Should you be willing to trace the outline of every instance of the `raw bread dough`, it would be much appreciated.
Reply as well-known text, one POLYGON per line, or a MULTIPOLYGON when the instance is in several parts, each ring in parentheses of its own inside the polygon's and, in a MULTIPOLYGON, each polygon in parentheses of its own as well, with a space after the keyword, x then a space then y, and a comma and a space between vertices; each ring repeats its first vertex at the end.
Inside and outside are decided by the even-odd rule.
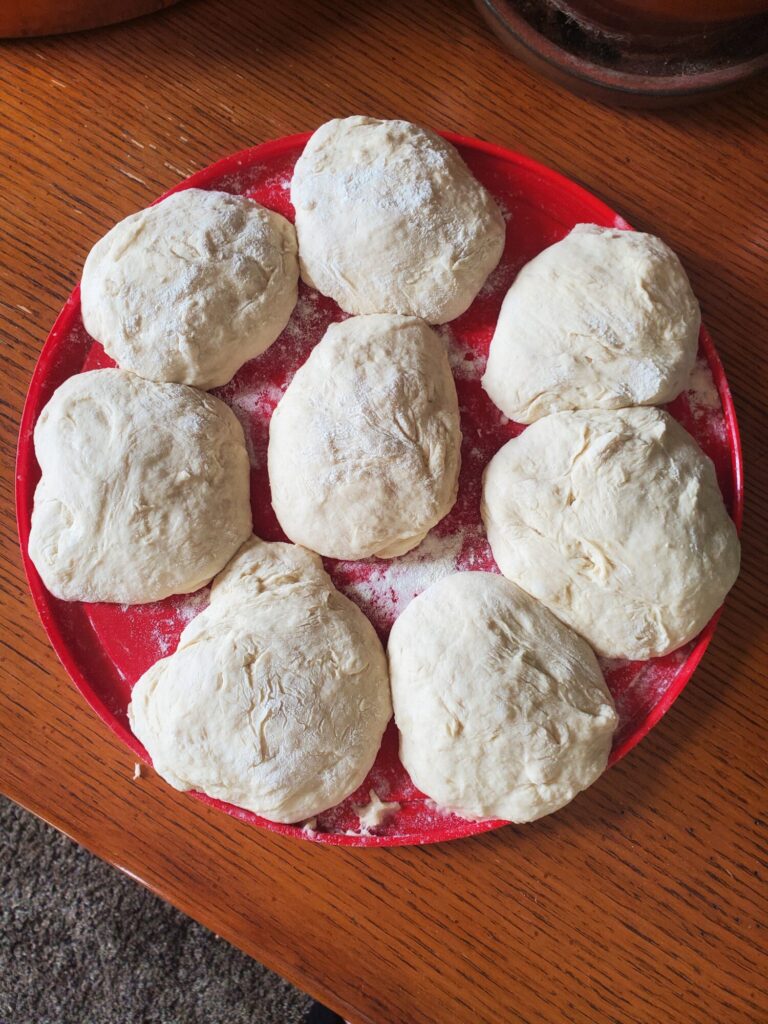
POLYGON ((379 638, 362 612, 351 601, 336 591, 316 555, 291 545, 265 542, 253 537, 213 584, 210 606, 185 627, 175 654, 154 664, 135 685, 128 714, 133 731, 151 755, 155 769, 177 790, 195 789, 244 808, 275 822, 295 822, 311 817, 343 800, 363 782, 375 759, 391 710, 386 660, 379 638))
POLYGON ((696 357, 701 313, 680 260, 661 240, 651 235, 584 224, 576 226, 566 238, 543 251, 521 270, 505 298, 490 349, 483 385, 495 404, 511 419, 527 424, 553 411, 572 409, 614 408, 670 402, 685 388, 696 357))
POLYGON ((206 389, 226 384, 244 362, 260 354, 275 341, 287 323, 297 299, 298 266, 295 230, 285 218, 246 197, 188 188, 119 222, 93 247, 85 263, 81 287, 82 316, 86 329, 119 365, 151 380, 185 383, 206 389))
POLYGON ((380 826, 390 817, 401 809, 401 804, 396 801, 388 802, 382 801, 374 789, 369 789, 369 803, 362 805, 355 805, 354 809, 359 819, 361 831, 364 833, 380 826))
POLYGON ((290 194, 295 210, 303 280, 333 298, 348 313, 396 313, 419 316, 431 323, 444 323, 464 313, 499 260, 504 247, 505 223, 490 194, 475 180, 454 147, 433 132, 404 121, 383 121, 357 116, 329 121, 313 134, 295 167, 290 194))
POLYGON ((440 805, 469 818, 500 818, 516 822, 528 822, 559 809, 594 781, 605 768, 617 719, 613 704, 594 655, 587 644, 526 593, 499 575, 464 571, 437 582, 411 602, 392 628, 388 650, 395 717, 400 734, 400 758, 416 786, 440 805))
POLYGON ((196 590, 211 580, 250 534, 249 462, 242 429, 232 411, 219 399, 182 385, 151 383, 124 370, 105 369, 76 374, 59 387, 39 417, 34 434, 35 452, 43 474, 36 491, 29 544, 30 556, 50 593, 64 600, 142 603, 196 590))
POLYGON ((619 411, 562 412, 539 420, 507 444, 492 458, 484 477, 482 512, 493 554, 502 572, 546 605, 605 656, 643 660, 673 651, 697 635, 719 606, 738 575, 740 553, 736 530, 726 511, 712 464, 678 422, 659 409, 638 407, 619 411))
POLYGON ((457 396, 445 348, 435 333, 421 319, 392 315, 368 315, 333 324, 294 377, 271 419, 268 457, 272 504, 288 538, 326 556, 347 559, 397 556, 415 547, 454 504, 457 493, 461 438, 457 396))

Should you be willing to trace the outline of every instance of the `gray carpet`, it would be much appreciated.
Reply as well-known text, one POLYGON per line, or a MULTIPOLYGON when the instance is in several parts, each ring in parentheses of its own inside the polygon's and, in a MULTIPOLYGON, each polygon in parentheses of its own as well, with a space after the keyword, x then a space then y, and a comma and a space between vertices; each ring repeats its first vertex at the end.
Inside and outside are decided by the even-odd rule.
POLYGON ((0 1024, 299 1024, 311 1000, 278 977, 14 804, 0 796, 0 1024))

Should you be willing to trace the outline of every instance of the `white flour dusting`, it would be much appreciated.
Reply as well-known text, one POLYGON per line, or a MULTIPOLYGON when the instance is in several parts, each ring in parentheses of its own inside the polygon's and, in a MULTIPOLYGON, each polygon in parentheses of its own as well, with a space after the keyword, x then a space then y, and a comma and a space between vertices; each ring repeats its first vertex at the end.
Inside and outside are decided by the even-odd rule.
POLYGON ((637 360, 628 369, 625 384, 625 390, 632 399, 637 402, 647 402, 657 394, 662 382, 662 374, 658 367, 650 360, 637 360))
POLYGON ((215 185, 205 186, 221 191, 239 195, 244 195, 255 189, 264 176, 266 170, 265 166, 260 164, 245 166, 242 161, 238 160, 236 165, 237 169, 217 179, 215 185))
POLYGON ((701 444, 702 437, 709 437, 715 444, 728 445, 728 431, 720 397, 709 365, 705 359, 699 359, 693 368, 685 395, 689 408, 699 434, 698 439, 701 444))
POLYGON ((502 256, 502 260, 490 274, 483 285, 478 294, 482 297, 499 294, 505 295, 508 290, 511 286, 518 272, 518 268, 510 263, 502 256))
POLYGON ((305 360, 312 348, 319 340, 331 321, 347 319, 345 314, 335 315, 329 312, 328 304, 315 289, 302 289, 288 324, 278 342, 285 352, 285 364, 294 368, 285 384, 287 384, 295 371, 305 360))
POLYGON ((665 658, 650 660, 639 664, 637 669, 630 678, 617 688, 612 676, 617 669, 620 671, 621 662, 616 660, 600 659, 600 663, 614 698, 620 721, 620 730, 624 727, 626 722, 636 720, 657 704, 673 684, 696 644, 694 640, 665 658))
POLYGON ((282 388, 268 381, 264 381, 259 384, 237 393, 229 402, 230 406, 236 414, 241 414, 245 417, 258 416, 271 412, 279 401, 284 392, 282 388))
POLYGON ((506 202, 497 195, 494 195, 494 202, 499 209, 505 222, 508 223, 513 219, 514 215, 512 210, 506 202))
POLYGON ((620 658, 610 658, 602 656, 598 656, 598 660, 602 672, 605 675, 625 670, 631 663, 628 659, 620 658))
POLYGON ((368 167, 359 165, 335 174, 329 174, 330 182, 322 181, 322 174, 317 176, 318 187, 328 189, 346 203, 355 202, 368 203, 393 212, 412 215, 422 210, 425 205, 432 202, 436 191, 429 178, 398 178, 392 174, 387 155, 376 158, 368 167))
POLYGON ((487 358, 479 353, 469 344, 457 338, 451 329, 449 325, 443 325, 434 329, 445 345, 454 378, 466 380, 480 380, 485 370, 487 358))
MULTIPOLYGON (((366 610, 380 628, 389 628, 413 598, 417 596, 438 580, 457 571, 459 558, 464 540, 464 534, 460 532, 443 537, 430 533, 418 547, 402 556, 387 560, 377 560, 372 564, 370 574, 364 579, 345 581, 337 579, 337 586, 352 599, 366 610)), ((341 572, 357 563, 340 562, 338 567, 341 572)))
POLYGON ((158 625, 152 628, 151 636, 153 643, 157 650, 160 657, 165 657, 169 655, 176 646, 177 642, 176 638, 168 633, 164 625, 158 625))
POLYGON ((210 587, 206 587, 189 595, 182 595, 171 599, 173 603, 171 620, 163 618, 152 627, 151 634, 153 644, 156 648, 160 657, 165 657, 177 648, 179 635, 185 626, 208 606, 210 599, 210 587))
POLYGON ((177 622, 183 625, 187 624, 207 607, 210 601, 210 588, 206 587, 189 595, 185 595, 178 599, 175 611, 175 618, 177 622))
POLYGON ((717 390, 710 367, 705 359, 699 359, 692 370, 687 390, 687 396, 691 410, 694 414, 702 413, 706 410, 720 409, 721 405, 720 397, 717 390))

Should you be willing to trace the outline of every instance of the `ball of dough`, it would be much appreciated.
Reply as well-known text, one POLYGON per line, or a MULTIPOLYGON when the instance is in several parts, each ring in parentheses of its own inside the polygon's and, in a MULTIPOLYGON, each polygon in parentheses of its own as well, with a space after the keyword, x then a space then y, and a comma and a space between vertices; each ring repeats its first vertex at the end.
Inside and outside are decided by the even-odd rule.
POLYGON ((60 599, 72 601, 143 603, 197 590, 224 566, 251 532, 250 469, 242 428, 231 410, 219 399, 182 385, 152 383, 121 369, 105 369, 76 374, 59 387, 39 417, 34 434, 35 452, 43 474, 35 494, 28 553, 49 591, 60 599))
POLYGON ((357 116, 329 121, 314 133, 295 166, 290 195, 295 208, 302 276, 306 282, 332 298, 348 313, 396 313, 419 316, 431 323, 444 323, 465 312, 502 255, 505 238, 505 221, 489 193, 475 180, 453 146, 431 131, 404 121, 383 121, 357 116))
POLYGON ((643 659, 670 653, 697 635, 718 608, 738 575, 740 552, 735 526, 727 514, 712 464, 685 430, 669 415, 657 409, 639 407, 613 412, 596 410, 558 413, 541 419, 505 445, 491 460, 484 477, 482 512, 493 554, 503 574, 540 600, 604 656, 643 659))
POLYGON ((150 380, 183 383, 206 389, 226 384, 243 363, 268 349, 286 326, 297 299, 298 266, 295 230, 285 218, 246 197, 188 188, 119 222, 93 247, 85 263, 81 287, 82 316, 86 329, 120 366, 150 380))
POLYGON ((478 572, 461 572, 438 581, 410 603, 391 630, 388 651, 395 718, 400 734, 400 758, 416 786, 439 804, 469 818, 498 818, 525 823, 557 810, 594 781, 605 769, 618 716, 594 655, 588 645, 527 594, 500 576, 478 572))
POLYGON ((268 458, 272 503, 283 530, 290 539, 324 555, 344 559, 397 556, 415 547, 456 502, 461 440, 457 395, 446 352, 438 336, 420 319, 391 315, 368 315, 333 324, 294 377, 271 418, 268 458))
POLYGON ((293 822, 313 816, 343 800, 361 784, 373 764, 391 712, 386 656, 372 626, 356 605, 336 591, 316 555, 288 544, 269 544, 252 537, 213 585, 210 605, 184 629, 176 653, 155 663, 135 685, 128 714, 132 730, 149 752, 158 773, 179 790, 194 789, 249 810, 272 821, 293 822))
POLYGON ((491 344, 483 386, 495 404, 511 419, 528 424, 551 412, 570 409, 611 408, 671 402, 686 386, 696 358, 701 313, 680 260, 661 240, 651 235, 581 224, 522 268, 505 299, 491 344))

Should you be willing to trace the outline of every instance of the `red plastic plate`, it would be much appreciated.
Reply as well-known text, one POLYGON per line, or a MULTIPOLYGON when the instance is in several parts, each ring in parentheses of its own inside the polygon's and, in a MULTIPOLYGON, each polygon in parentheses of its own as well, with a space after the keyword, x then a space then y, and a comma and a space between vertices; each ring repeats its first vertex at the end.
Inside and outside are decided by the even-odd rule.
MULTIPOLYGON (((522 265, 581 221, 631 229, 621 217, 581 187, 525 157, 493 145, 449 134, 473 172, 499 202, 508 225, 506 249, 500 264, 466 314, 439 330, 449 350, 461 406, 463 438, 460 489, 456 506, 416 551, 392 561, 325 562, 336 584, 368 613, 383 640, 404 604, 440 576, 459 569, 496 570, 479 517, 480 475, 491 456, 523 427, 505 419, 485 395, 479 383, 502 298, 522 265)), ((34 491, 40 475, 33 448, 33 427, 41 410, 64 379, 84 370, 113 364, 83 328, 77 287, 58 316, 36 366, 23 412, 17 464, 17 510, 22 551, 31 592, 51 642, 78 689, 101 718, 141 760, 149 758, 129 729, 126 712, 132 685, 153 662, 174 650, 182 627, 207 604, 208 590, 144 606, 63 603, 48 594, 28 557, 27 546, 34 491)), ((414 788, 397 758, 397 734, 391 723, 374 767, 362 787, 340 805, 320 815, 312 829, 271 823, 241 809, 195 795, 239 818, 280 833, 337 845, 366 846, 425 843, 467 836, 501 826, 499 821, 471 822, 443 812, 414 788), (402 809, 370 834, 362 830, 354 806, 365 804, 371 788, 384 800, 399 801, 402 809)), ((269 417, 291 377, 330 324, 344 316, 333 302, 302 285, 297 307, 283 335, 265 354, 245 365, 231 383, 215 392, 233 408, 245 429, 252 466, 253 530, 265 539, 284 539, 270 506, 266 459, 269 417)), ((738 527, 742 516, 742 466, 737 423, 724 372, 708 333, 702 328, 698 362, 690 390, 668 407, 714 461, 726 503, 738 527)), ((605 662, 603 668, 621 716, 610 763, 624 756, 665 713, 686 684, 712 638, 716 615, 697 639, 673 655, 643 663, 605 662)), ((289 190, 292 168, 309 135, 275 140, 226 158, 182 182, 173 191, 191 186, 245 194, 293 219, 289 190)))

